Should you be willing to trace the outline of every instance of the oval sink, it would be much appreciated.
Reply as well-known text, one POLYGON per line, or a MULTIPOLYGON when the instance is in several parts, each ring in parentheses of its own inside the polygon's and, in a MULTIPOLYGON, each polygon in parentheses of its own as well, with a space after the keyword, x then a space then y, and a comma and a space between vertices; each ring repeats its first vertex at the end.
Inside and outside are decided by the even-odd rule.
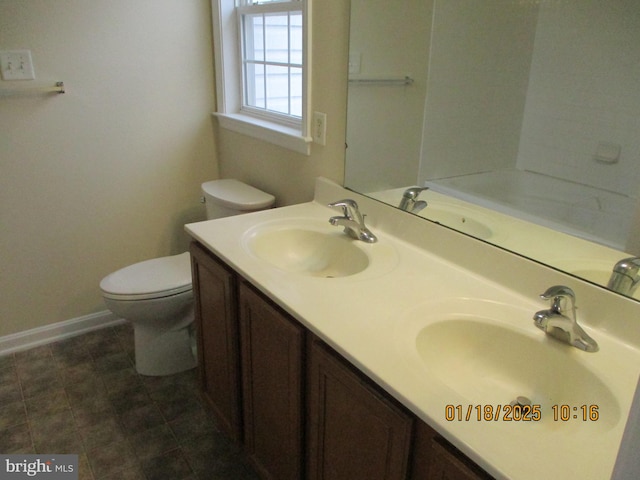
POLYGON ((620 407, 609 387, 584 361, 598 361, 595 354, 586 353, 548 337, 534 326, 529 311, 490 301, 462 299, 457 303, 452 301, 449 313, 443 313, 437 304, 432 310, 435 314, 429 321, 413 322, 412 335, 417 356, 430 374, 465 399, 468 405, 478 405, 507 406, 519 397, 527 397, 533 405, 540 405, 541 421, 535 424, 564 429, 583 423, 590 423, 594 429, 609 429, 620 421, 620 407), (584 413, 581 405, 587 405, 586 414, 590 405, 597 405, 598 421, 580 422, 584 413), (573 425, 554 419, 554 415, 567 415, 576 420, 573 425))
POLYGON ((248 247, 256 256, 278 268, 290 272, 318 277, 329 278, 350 276, 361 272, 369 266, 369 259, 366 253, 354 245, 355 241, 338 229, 334 232, 324 232, 303 228, 283 228, 257 232, 249 240, 248 247))

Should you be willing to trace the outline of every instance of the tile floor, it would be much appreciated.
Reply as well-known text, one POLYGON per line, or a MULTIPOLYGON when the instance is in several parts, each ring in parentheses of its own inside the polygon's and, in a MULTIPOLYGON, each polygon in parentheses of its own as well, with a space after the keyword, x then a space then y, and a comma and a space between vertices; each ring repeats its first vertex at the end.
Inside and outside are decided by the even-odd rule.
POLYGON ((92 332, 63 341, 0 357, 0 453, 79 454, 80 480, 136 479, 157 480, 254 480, 258 478, 246 462, 241 452, 216 428, 199 395, 195 370, 167 377, 147 377, 136 374, 133 363, 133 333, 129 323, 92 332))

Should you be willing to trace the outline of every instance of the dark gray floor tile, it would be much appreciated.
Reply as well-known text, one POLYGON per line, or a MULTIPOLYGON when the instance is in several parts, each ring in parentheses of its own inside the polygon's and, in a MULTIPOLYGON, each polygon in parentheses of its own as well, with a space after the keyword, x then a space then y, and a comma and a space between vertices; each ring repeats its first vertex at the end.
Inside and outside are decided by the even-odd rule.
POLYGON ((96 480, 100 480, 111 475, 115 475, 138 466, 138 462, 130 446, 127 442, 115 442, 105 446, 97 447, 87 451, 87 457, 96 480))
POLYGON ((9 355, 4 355, 0 356, 0 371, 11 368, 12 369, 15 365, 14 354, 7 354, 9 355))
POLYGON ((89 378, 84 378, 76 382, 65 384, 64 388, 67 395, 72 406, 76 404, 89 402, 97 397, 101 397, 107 398, 107 390, 101 378, 96 376, 92 376, 89 378))
POLYGON ((59 378, 55 373, 48 372, 34 373, 25 378, 21 378, 20 382, 22 390, 22 393, 25 399, 43 395, 49 395, 61 390, 62 388, 62 383, 59 378))
POLYGON ((163 424, 128 437, 129 442, 132 446, 137 456, 141 459, 146 459, 160 456, 167 452, 178 448, 178 444, 170 428, 165 424, 163 424))
POLYGON ((47 344, 19 352, 14 353, 14 360, 17 365, 28 363, 32 363, 35 361, 44 359, 47 360, 51 360, 51 347, 47 344))
POLYGON ((108 394, 111 404, 115 412, 121 415, 144 406, 150 404, 151 400, 146 390, 141 386, 139 386, 126 391, 108 394))
POLYGON ((85 449, 90 450, 101 446, 105 446, 115 442, 125 442, 125 436, 116 416, 103 418, 92 424, 84 425, 78 428, 79 433, 85 449))
POLYGON ((145 460, 142 464, 143 470, 148 480, 165 480, 169 479, 176 480, 184 480, 193 476, 193 473, 181 450, 176 449, 161 456, 145 460))
POLYGON ((92 354, 94 360, 96 372, 103 374, 104 373, 109 373, 131 368, 133 365, 128 355, 123 350, 115 353, 111 353, 103 356, 97 357, 92 354))
POLYGON ((76 425, 80 428, 91 426, 99 423, 107 418, 116 418, 115 413, 109 400, 106 395, 98 395, 89 396, 82 400, 75 401, 71 401, 71 410, 73 414, 76 425))
POLYGON ((165 424, 165 420, 157 406, 151 402, 138 408, 127 411, 121 414, 119 418, 124 431, 127 435, 131 435, 165 424))
POLYGON ((111 394, 116 394, 130 390, 133 388, 142 387, 143 385, 140 377, 132 366, 127 368, 113 372, 102 373, 101 378, 103 381, 107 391, 111 394))
POLYGON ((51 414, 33 415, 29 417, 29 421, 33 442, 37 453, 79 454, 83 449, 75 424, 73 416, 70 410, 66 410, 51 414))
POLYGON ((51 415, 70 410, 70 408, 64 388, 60 388, 25 400, 28 416, 42 416, 51 415))
POLYGON ((20 424, 26 423, 27 421, 25 406, 23 401, 2 404, 0 411, 0 432, 9 427, 20 424))
POLYGON ((85 358, 87 359, 70 362, 69 364, 61 363, 57 363, 58 369, 58 375, 62 384, 67 385, 73 385, 94 379, 96 375, 96 371, 94 363, 90 358, 85 358))
POLYGON ((79 480, 235 480, 255 480, 255 476, 237 446, 217 430, 214 419, 202 403, 195 370, 164 377, 143 377, 135 372, 133 330, 130 324, 123 324, 0 358, 0 453, 74 453, 79 455, 79 480))
POLYGON ((19 424, 11 426, 1 432, 0 437, 0 450, 3 454, 20 453, 33 453, 33 446, 28 423, 19 424))
POLYGON ((135 466, 118 472, 101 478, 100 480, 147 480, 140 466, 135 466))
POLYGON ((218 433, 215 424, 214 418, 203 410, 192 414, 182 415, 169 422, 169 425, 180 444, 185 444, 203 437, 210 436, 218 433))
POLYGON ((15 368, 13 364, 8 364, 3 367, 0 366, 0 386, 8 384, 18 383, 19 382, 15 368))
POLYGON ((15 381, 11 381, 13 382, 2 384, 0 386, 0 405, 13 402, 20 401, 23 399, 19 382, 15 381))

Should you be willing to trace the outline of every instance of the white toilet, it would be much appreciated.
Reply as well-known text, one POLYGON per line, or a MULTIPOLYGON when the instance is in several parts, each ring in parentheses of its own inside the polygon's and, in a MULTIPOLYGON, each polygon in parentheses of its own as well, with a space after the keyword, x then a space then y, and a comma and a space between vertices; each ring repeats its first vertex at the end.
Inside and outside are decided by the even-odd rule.
MULTIPOLYGON (((131 322, 134 328, 136 369, 140 374, 152 376, 169 375, 196 367, 196 359, 192 346, 193 299, 190 258, 189 252, 148 260, 126 267, 108 275, 100 283, 105 304, 114 314, 131 322)), ((273 196, 234 179, 224 179, 203 183, 202 187, 208 219, 219 218, 271 208, 276 200, 273 196)))

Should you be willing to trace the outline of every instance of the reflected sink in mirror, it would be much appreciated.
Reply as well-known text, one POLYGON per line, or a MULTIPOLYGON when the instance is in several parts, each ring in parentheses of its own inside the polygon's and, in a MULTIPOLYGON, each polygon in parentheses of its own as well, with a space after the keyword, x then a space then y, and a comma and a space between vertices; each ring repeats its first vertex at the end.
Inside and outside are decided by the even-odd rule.
POLYGON ((254 256, 276 268, 287 272, 311 277, 326 278, 348 277, 363 273, 374 274, 386 271, 396 264, 397 258, 394 248, 384 244, 369 244, 349 237, 342 229, 330 225, 327 218, 327 222, 310 221, 305 219, 270 222, 255 227, 245 234, 243 240, 244 247, 254 256))
POLYGON ((576 427, 553 420, 553 405, 570 405, 570 416, 583 416, 581 405, 597 405, 599 419, 588 427, 600 431, 609 430, 621 421, 621 407, 608 383, 611 358, 599 353, 588 354, 545 335, 533 326, 532 311, 497 302, 471 299, 456 299, 426 306, 408 313, 414 318, 397 333, 401 349, 411 348, 415 366, 423 369, 430 379, 439 381, 460 396, 459 400, 451 399, 451 403, 462 403, 473 405, 507 406, 519 397, 525 397, 533 405, 540 405, 541 421, 528 423, 536 428, 569 430, 576 427))

